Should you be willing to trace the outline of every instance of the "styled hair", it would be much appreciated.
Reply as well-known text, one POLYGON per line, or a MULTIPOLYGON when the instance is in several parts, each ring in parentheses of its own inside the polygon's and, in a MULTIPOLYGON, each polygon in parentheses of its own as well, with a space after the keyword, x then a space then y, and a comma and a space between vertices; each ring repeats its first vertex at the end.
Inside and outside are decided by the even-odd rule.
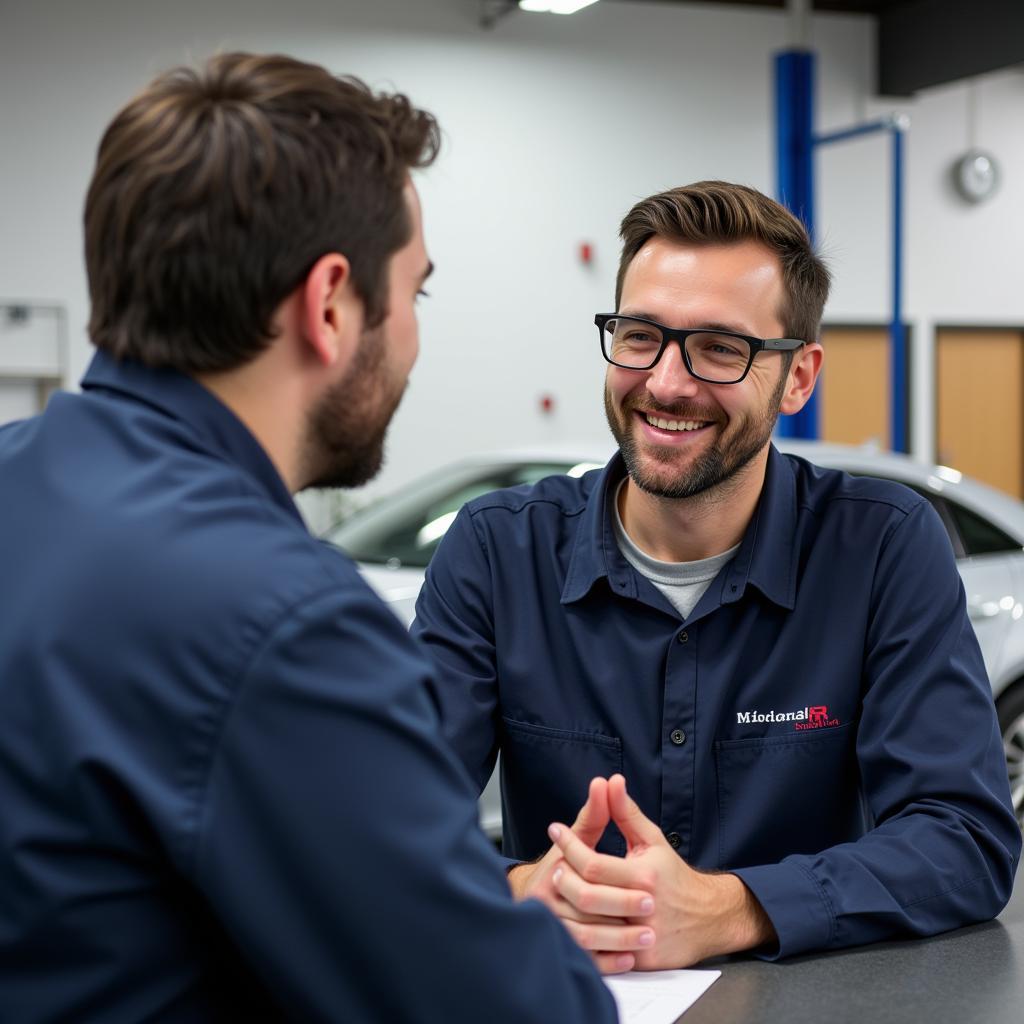
POLYGON ((752 241, 761 243, 778 256, 781 265, 785 297, 784 308, 778 311, 787 336, 809 342, 818 340, 821 320, 830 285, 830 274, 822 259, 815 253, 808 233, 802 222, 778 202, 749 187, 721 181, 703 181, 656 194, 637 203, 623 219, 620 230, 623 244, 616 284, 616 309, 619 305, 626 271, 639 250, 654 236, 685 244, 716 244, 752 241))
POLYGON ((388 315, 388 259, 411 239, 412 226, 403 190, 410 170, 427 166, 436 158, 440 139, 437 121, 402 95, 375 94, 357 77, 335 77, 323 68, 284 56, 229 53, 212 57, 200 71, 178 67, 162 74, 117 114, 102 137, 85 207, 85 253, 92 309, 88 331, 95 345, 113 355, 186 372, 228 371, 249 361, 273 341, 273 313, 325 253, 340 252, 350 261, 353 286, 365 307, 366 327, 376 326, 388 315))

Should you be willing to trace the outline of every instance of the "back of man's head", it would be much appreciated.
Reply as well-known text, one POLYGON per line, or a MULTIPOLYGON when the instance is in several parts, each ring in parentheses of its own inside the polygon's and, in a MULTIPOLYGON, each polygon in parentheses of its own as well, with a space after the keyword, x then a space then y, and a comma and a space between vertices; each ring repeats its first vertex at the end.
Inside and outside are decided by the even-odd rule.
POLYGON ((616 286, 616 309, 620 301, 624 279, 630 263, 643 246, 654 236, 684 245, 725 244, 753 241, 762 244, 776 254, 781 264, 785 296, 784 307, 779 313, 787 337, 813 342, 818 340, 821 319, 830 284, 830 273, 814 249, 807 231, 801 221, 779 203, 750 187, 722 181, 702 181, 653 195, 635 204, 622 221, 620 232, 623 244, 616 286))
POLYGON ((273 340, 273 313, 326 252, 340 252, 350 260, 353 286, 365 307, 367 328, 382 322, 388 310, 388 259, 411 238, 411 223, 401 191, 411 169, 429 165, 436 156, 440 134, 432 115, 413 107, 404 95, 375 94, 357 78, 333 76, 323 68, 286 57, 230 53, 211 58, 200 72, 181 67, 162 74, 115 117, 102 138, 85 208, 85 246, 92 310, 89 328, 94 345, 116 356, 191 373, 231 370, 251 360, 273 340))

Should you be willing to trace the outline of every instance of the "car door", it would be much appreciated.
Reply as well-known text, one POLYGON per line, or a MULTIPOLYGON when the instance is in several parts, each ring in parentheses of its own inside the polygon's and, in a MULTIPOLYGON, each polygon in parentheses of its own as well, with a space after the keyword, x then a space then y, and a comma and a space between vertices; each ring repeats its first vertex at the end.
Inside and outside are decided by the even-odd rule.
POLYGON ((968 610, 982 649, 994 693, 998 696, 1007 684, 1018 678, 1024 665, 1024 555, 1019 544, 977 511, 946 494, 945 499, 947 515, 952 521, 962 553, 957 562, 965 584, 968 610))
POLYGON ((1011 637, 1024 636, 1024 596, 1021 592, 1021 581, 1024 577, 1024 558, 1020 545, 983 515, 947 493, 941 495, 915 487, 935 508, 949 535, 965 590, 968 614, 980 645, 990 681, 997 693, 1004 675, 1008 643, 1011 637))

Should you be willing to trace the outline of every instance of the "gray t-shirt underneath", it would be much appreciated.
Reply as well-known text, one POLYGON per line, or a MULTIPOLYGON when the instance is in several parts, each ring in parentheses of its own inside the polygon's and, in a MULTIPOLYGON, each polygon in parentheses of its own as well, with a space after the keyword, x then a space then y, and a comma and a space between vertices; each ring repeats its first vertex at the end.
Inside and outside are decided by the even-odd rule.
POLYGON ((621 483, 612 503, 614 511, 613 524, 618 545, 624 557, 635 569, 661 591, 678 611, 683 620, 687 618, 719 572, 733 557, 739 549, 739 544, 724 552, 706 559, 688 562, 666 562, 652 558, 636 546, 626 533, 620 517, 618 500, 621 483))

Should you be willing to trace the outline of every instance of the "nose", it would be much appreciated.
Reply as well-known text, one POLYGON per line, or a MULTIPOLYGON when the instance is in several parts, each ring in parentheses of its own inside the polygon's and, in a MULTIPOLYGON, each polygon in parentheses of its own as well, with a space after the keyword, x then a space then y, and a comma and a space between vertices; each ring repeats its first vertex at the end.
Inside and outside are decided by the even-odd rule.
POLYGON ((658 404, 667 405, 680 398, 692 398, 699 391, 699 383, 690 373, 686 365, 681 345, 673 340, 666 348, 657 364, 649 372, 645 387, 658 404))

